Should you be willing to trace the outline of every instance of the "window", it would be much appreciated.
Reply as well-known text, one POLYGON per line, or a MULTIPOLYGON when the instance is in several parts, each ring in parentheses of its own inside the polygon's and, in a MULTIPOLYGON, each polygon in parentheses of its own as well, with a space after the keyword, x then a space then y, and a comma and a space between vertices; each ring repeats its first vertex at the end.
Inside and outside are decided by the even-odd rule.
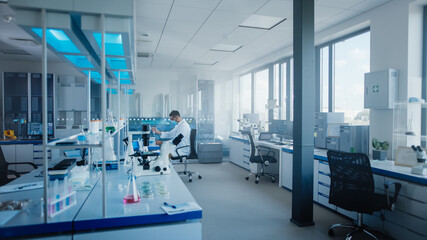
MULTIPOLYGON (((280 65, 277 63, 278 64, 274 64, 273 69, 274 76, 273 77, 274 86, 273 87, 273 94, 274 92, 273 99, 277 100, 276 101, 276 105, 280 105, 281 107, 280 96, 280 80, 281 78, 279 69, 280 65)), ((280 118, 279 113, 279 108, 275 108, 273 112, 273 117, 274 119, 278 119, 280 118)))
POLYGON ((280 103, 281 109, 281 118, 282 120, 286 120, 287 118, 286 114, 287 112, 287 91, 286 93, 287 85, 287 81, 286 77, 287 69, 287 63, 285 62, 281 64, 280 63, 281 73, 281 93, 282 91, 281 98, 281 105, 280 103))
POLYGON ((239 105, 240 111, 240 119, 242 116, 242 114, 247 113, 251 113, 251 105, 252 93, 251 95, 252 87, 251 74, 247 74, 240 77, 240 82, 239 86, 240 92, 240 107, 239 105))
POLYGON ((291 58, 290 63, 290 97, 289 95, 290 101, 290 121, 293 121, 294 115, 294 63, 293 58, 291 58))
POLYGON ((345 112, 345 121, 352 124, 369 124, 369 110, 364 108, 364 73, 369 72, 370 70, 370 32, 366 32, 364 33, 335 44, 334 54, 335 84, 335 112, 345 112))
POLYGON ((320 49, 320 85, 322 90, 321 107, 321 112, 328 112, 329 110, 329 94, 328 96, 329 88, 329 46, 327 46, 320 49))
POLYGON ((255 73, 254 76, 254 113, 258 113, 261 124, 261 130, 264 126, 264 130, 268 131, 268 124, 265 123, 268 121, 268 109, 266 109, 265 104, 266 106, 268 100, 269 80, 269 72, 267 68, 263 70, 255 73))

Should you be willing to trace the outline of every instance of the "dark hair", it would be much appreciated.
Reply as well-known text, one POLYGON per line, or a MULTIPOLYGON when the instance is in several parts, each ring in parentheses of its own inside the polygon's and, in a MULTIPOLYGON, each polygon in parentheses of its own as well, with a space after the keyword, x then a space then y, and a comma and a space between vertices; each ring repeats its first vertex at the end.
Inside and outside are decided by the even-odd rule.
POLYGON ((174 110, 170 112, 172 113, 169 114, 170 117, 180 117, 180 113, 178 111, 174 110))

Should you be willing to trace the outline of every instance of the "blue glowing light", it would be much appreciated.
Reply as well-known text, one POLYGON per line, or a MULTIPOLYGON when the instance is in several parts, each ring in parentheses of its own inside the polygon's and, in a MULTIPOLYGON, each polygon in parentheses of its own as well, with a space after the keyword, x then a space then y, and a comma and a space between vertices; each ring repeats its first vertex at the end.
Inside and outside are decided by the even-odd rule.
MULTIPOLYGON (((93 79, 96 83, 101 84, 101 79, 100 78, 97 78, 93 79)), ((109 84, 109 82, 110 81, 106 80, 106 84, 109 84)))
MULTIPOLYGON (((105 39, 106 55, 111 55, 124 56, 123 44, 122 39, 122 35, 120 34, 116 34, 106 33, 105 35, 105 39)), ((100 49, 102 49, 101 44, 102 46, 102 34, 100 33, 93 33, 93 35, 100 49)))
MULTIPOLYGON (((130 77, 129 72, 120 72, 120 80, 126 79, 130 79, 130 77)), ((119 72, 117 71, 113 71, 113 72, 117 79, 119 78, 118 75, 119 72)))
MULTIPOLYGON (((96 71, 91 71, 91 79, 97 78, 95 79, 101 79, 102 77, 100 73, 96 71)), ((87 75, 89 74, 89 71, 87 70, 83 70, 83 73, 87 75)))
POLYGON ((128 89, 126 90, 125 88, 124 93, 129 95, 133 94, 134 90, 132 89, 128 89))
POLYGON ((112 89, 108 88, 107 91, 108 93, 113 94, 117 94, 117 90, 116 89, 112 89))
MULTIPOLYGON (((57 52, 68 53, 81 53, 80 51, 65 33, 63 30, 55 29, 47 29, 46 31, 46 35, 47 43, 54 48, 57 52)), ((42 37, 42 29, 40 28, 32 28, 32 31, 37 34, 41 39, 42 37)))
POLYGON ((131 80, 129 79, 122 79, 124 80, 120 80, 120 83, 121 85, 132 84, 131 80))
POLYGON ((79 68, 94 68, 94 67, 90 61, 85 57, 87 56, 69 55, 64 55, 64 57, 65 57, 76 66, 79 68))
POLYGON ((106 60, 108 64, 111 69, 127 69, 127 67, 126 60, 123 58, 106 58, 106 60))

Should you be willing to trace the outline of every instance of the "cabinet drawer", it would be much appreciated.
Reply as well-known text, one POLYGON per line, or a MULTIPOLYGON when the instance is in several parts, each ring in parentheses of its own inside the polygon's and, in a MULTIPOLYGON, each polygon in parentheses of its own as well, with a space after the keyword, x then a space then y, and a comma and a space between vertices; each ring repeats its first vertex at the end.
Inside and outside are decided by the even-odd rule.
POLYGON ((336 210, 336 206, 331 204, 329 204, 329 198, 326 196, 320 193, 318 195, 318 203, 319 203, 333 210, 336 210))
POLYGON ((402 184, 402 187, 399 194, 418 201, 425 203, 427 203, 427 198, 426 200, 427 192, 427 186, 423 186, 411 183, 404 181, 393 179, 394 178, 385 177, 385 182, 398 182, 402 184))
POLYGON ((325 173, 329 175, 330 173, 329 164, 327 162, 323 161, 319 161, 318 168, 319 171, 325 173))
POLYGON ((330 177, 324 174, 319 172, 318 176, 318 180, 319 182, 327 185, 328 186, 330 186, 330 177))
MULTIPOLYGON (((384 212, 385 218, 387 222, 391 222, 395 224, 403 227, 419 234, 423 235, 427 237, 427 220, 422 218, 411 215, 398 209, 394 210, 396 211, 386 211, 384 212)), ((420 215, 425 215, 422 217, 425 217, 426 211, 421 211, 417 214, 420 215), (421 213, 423 212, 424 214, 421 213)), ((397 202, 399 202, 399 198, 397 202)))
POLYGON ((389 235, 396 239, 402 239, 421 240, 425 240, 427 237, 427 236, 423 236, 418 234, 399 225, 388 221, 385 221, 384 224, 384 231, 389 235))
MULTIPOLYGON (((34 152, 33 155, 34 158, 43 158, 43 152, 34 152)), ((51 157, 51 152, 48 152, 47 155, 49 157, 51 157)))
POLYGON ((318 188, 318 192, 327 197, 329 197, 330 189, 330 187, 323 184, 319 183, 318 188))

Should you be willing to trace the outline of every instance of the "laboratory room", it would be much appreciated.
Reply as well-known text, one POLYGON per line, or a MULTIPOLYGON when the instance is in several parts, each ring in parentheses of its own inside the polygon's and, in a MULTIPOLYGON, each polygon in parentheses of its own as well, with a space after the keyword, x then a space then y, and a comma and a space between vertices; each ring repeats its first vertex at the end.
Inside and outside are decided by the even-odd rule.
POLYGON ((64 0, 0 0, 0 189, 0 239, 88 240, 93 239, 231 240, 336 239, 427 240, 427 0, 64 0))

